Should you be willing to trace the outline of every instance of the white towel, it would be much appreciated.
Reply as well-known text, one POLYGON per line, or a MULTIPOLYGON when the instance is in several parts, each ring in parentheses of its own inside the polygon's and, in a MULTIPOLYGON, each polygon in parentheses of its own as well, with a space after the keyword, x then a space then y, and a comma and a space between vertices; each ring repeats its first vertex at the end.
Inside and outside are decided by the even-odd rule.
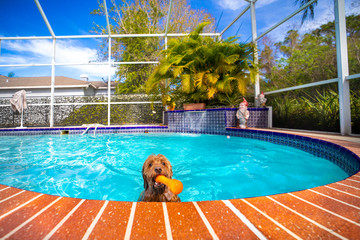
POLYGON ((21 90, 17 92, 16 92, 13 97, 14 98, 10 99, 11 106, 14 111, 16 111, 17 110, 20 114, 22 111, 22 110, 27 108, 26 99, 26 92, 25 90, 21 90))

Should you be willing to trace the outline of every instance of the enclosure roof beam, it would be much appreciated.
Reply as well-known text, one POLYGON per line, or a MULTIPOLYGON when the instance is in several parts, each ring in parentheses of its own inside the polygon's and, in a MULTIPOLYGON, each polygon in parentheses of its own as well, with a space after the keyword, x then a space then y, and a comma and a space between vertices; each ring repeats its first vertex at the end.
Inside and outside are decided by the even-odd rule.
POLYGON ((106 2, 106 0, 103 0, 105 13, 106 18, 107 26, 108 35, 111 36, 111 30, 110 25, 108 12, 106 2))
MULTIPOLYGON (((117 38, 136 37, 162 37, 166 36, 165 33, 160 33, 158 34, 115 34, 111 35, 112 38, 117 38)), ((89 38, 108 38, 109 36, 107 35, 70 35, 66 36, 56 36, 57 39, 70 39, 89 38)), ((48 39, 52 39, 52 37, 50 36, 41 36, 37 37, 31 36, 33 37, 0 37, 0 40, 31 40, 40 39, 44 40, 48 39)), ((178 36, 186 36, 190 34, 188 33, 168 33, 167 36, 175 37, 178 36)), ((222 34, 220 33, 201 33, 198 35, 205 36, 219 36, 222 34)))
POLYGON ((291 18, 296 15, 303 10, 318 0, 312 0, 297 10, 295 11, 287 17, 281 21, 274 25, 269 29, 257 37, 256 41, 258 40, 276 28, 282 24, 287 21, 291 18))
POLYGON ((55 38, 55 35, 49 22, 40 4, 38 0, 34 0, 40 13, 41 14, 44 21, 53 39, 55 38))
POLYGON ((171 13, 172 9, 173 0, 170 0, 168 12, 166 24, 165 29, 165 37, 167 36, 168 32, 168 27, 170 20, 171 13))
MULTIPOLYGON (((62 66, 81 65, 107 65, 110 63, 106 62, 71 62, 73 63, 70 62, 66 63, 56 63, 53 65, 58 66, 62 66)), ((52 64, 51 63, 43 64, 34 64, 31 63, 27 64, 1 64, 0 67, 31 67, 48 66, 52 66, 52 64)), ((159 61, 141 61, 137 62, 113 62, 110 64, 115 65, 123 65, 142 64, 140 65, 147 64, 159 64, 159 61)))
POLYGON ((0 37, 0 40, 33 40, 37 39, 41 40, 39 39, 46 40, 50 40, 53 38, 50 36, 33 36, 31 37, 0 37))
POLYGON ((223 31, 221 31, 220 35, 223 35, 225 31, 227 31, 238 19, 250 9, 250 4, 234 19, 227 27, 225 27, 223 31))

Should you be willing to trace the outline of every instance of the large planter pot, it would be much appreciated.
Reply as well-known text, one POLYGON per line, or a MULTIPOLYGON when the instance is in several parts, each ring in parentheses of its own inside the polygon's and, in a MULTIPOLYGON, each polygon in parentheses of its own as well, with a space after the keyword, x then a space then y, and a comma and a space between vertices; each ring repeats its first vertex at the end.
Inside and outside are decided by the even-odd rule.
POLYGON ((205 105, 206 107, 205 103, 194 103, 190 104, 184 104, 183 106, 185 111, 186 110, 200 110, 205 109, 205 105))

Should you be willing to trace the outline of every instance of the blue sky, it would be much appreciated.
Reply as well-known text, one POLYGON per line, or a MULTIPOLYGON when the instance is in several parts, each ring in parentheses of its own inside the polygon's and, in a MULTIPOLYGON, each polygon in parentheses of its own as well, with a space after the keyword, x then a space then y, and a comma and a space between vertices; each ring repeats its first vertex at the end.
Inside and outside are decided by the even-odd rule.
MULTIPOLYGON (((56 36, 91 34, 92 27, 94 22, 101 25, 106 25, 106 18, 92 15, 89 13, 98 7, 98 0, 39 0, 42 7, 56 36)), ((0 36, 4 37, 25 36, 51 36, 33 0, 0 0, 0 36)), ((51 63, 52 47, 52 41, 47 40, 15 41, 1 40, 0 64, 51 63)), ((219 33, 249 4, 244 0, 188 0, 193 9, 203 9, 210 13, 216 20, 219 33)), ((72 39, 68 40, 57 40, 56 62, 85 62, 96 60, 96 54, 100 41, 95 39, 72 39)), ((259 35, 297 9, 293 0, 258 0, 256 4, 257 34, 259 35)), ((272 32, 268 35, 273 42, 281 41, 289 29, 297 29, 301 32, 306 32, 316 28, 322 24, 333 20, 333 0, 319 0, 315 12, 315 19, 307 22, 301 26, 300 21, 301 13, 272 32)), ((103 66, 89 66, 78 65, 74 66, 57 66, 55 72, 56 76, 66 76, 78 79, 81 74, 87 74, 91 80, 99 80, 107 75, 107 68, 103 66)), ((250 12, 248 11, 225 33, 224 37, 234 36, 237 32, 241 42, 251 41, 251 31, 250 12)), ((33 76, 51 76, 51 67, 0 67, 0 74, 6 75, 10 72, 14 72, 16 76, 22 77, 33 76)), ((346 0, 346 14, 360 14, 360 0, 346 0)), ((107 6, 111 5, 110 0, 107 0, 107 6)))

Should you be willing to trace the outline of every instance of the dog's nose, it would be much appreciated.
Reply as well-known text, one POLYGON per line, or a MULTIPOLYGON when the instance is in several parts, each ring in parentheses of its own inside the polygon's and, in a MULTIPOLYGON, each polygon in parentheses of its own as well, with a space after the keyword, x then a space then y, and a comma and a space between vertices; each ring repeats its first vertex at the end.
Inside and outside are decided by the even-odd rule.
POLYGON ((161 167, 155 167, 155 169, 154 169, 157 174, 161 173, 162 169, 161 167))

